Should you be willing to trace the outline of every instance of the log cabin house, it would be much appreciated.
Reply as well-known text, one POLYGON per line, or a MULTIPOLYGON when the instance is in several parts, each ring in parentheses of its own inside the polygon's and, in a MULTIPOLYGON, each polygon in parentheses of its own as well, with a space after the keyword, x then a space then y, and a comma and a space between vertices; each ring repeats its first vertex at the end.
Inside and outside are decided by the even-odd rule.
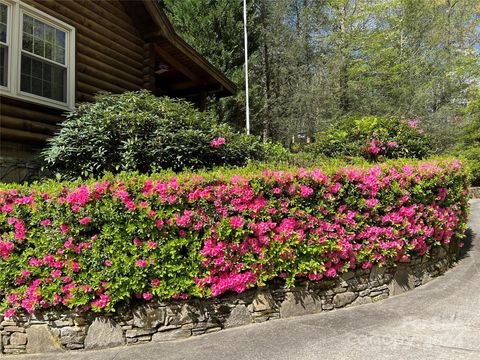
POLYGON ((30 162, 56 130, 63 113, 74 108, 79 102, 92 101, 95 93, 99 91, 118 93, 131 90, 148 89, 158 96, 164 95, 188 99, 204 109, 207 96, 222 97, 234 94, 236 85, 178 36, 156 0, 0 0, 0 134, 1 138, 0 167, 0 180, 5 181, 20 181, 35 168, 30 162))

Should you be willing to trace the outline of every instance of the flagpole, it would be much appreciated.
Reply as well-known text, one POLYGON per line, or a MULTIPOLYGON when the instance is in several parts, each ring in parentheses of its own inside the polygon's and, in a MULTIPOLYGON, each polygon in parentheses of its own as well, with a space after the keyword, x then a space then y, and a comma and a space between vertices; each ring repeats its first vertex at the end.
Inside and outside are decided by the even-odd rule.
POLYGON ((249 87, 248 64, 248 50, 247 27, 247 11, 246 0, 243 0, 243 6, 244 28, 244 44, 245 66, 245 85, 246 107, 246 129, 247 135, 250 135, 250 120, 249 97, 249 87))

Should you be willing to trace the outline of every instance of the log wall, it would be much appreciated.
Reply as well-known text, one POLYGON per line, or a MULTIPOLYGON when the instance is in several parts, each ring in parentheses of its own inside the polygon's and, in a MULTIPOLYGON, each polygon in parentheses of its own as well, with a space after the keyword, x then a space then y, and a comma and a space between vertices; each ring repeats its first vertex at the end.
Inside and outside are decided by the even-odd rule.
MULTIPOLYGON (((119 0, 104 0, 100 1, 86 0, 65 1, 43 0, 24 0, 25 3, 66 23, 76 28, 76 102, 92 101, 95 93, 102 90, 117 93, 132 90, 137 90, 145 86, 148 77, 145 71, 152 72, 151 68, 144 68, 151 61, 145 58, 147 48, 142 38, 125 9, 119 0)), ((0 97, 0 133, 2 142, 17 142, 23 145, 30 144, 33 152, 40 146, 56 131, 56 124, 62 120, 62 112, 54 109, 21 101, 12 100, 5 97, 0 97)), ((7 158, 15 155, 9 153, 9 147, 2 147, 1 158, 7 158)))

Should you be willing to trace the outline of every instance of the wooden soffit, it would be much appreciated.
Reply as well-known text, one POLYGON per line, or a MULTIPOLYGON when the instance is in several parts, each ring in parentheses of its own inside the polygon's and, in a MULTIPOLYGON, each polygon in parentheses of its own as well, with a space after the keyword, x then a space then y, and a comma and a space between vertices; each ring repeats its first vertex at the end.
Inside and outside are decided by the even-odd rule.
POLYGON ((175 31, 172 25, 156 0, 125 0, 121 2, 130 16, 146 42, 151 44, 159 59, 191 82, 193 91, 199 91, 198 88, 211 94, 215 93, 217 97, 234 95, 236 92, 236 85, 206 59, 183 40, 175 31))

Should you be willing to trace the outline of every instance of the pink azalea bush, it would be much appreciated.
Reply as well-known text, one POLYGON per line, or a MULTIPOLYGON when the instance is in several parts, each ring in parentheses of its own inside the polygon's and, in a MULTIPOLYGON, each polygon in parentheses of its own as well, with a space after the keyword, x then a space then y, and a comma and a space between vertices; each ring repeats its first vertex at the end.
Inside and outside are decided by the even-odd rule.
POLYGON ((66 307, 81 311, 110 311, 134 299, 145 301, 217 296, 230 291, 240 293, 251 287, 264 285, 275 278, 283 278, 287 285, 293 285, 296 279, 305 278, 315 281, 333 278, 354 268, 368 269, 374 265, 384 266, 407 261, 414 255, 428 255, 434 249, 462 239, 465 227, 467 210, 466 179, 463 169, 456 161, 439 160, 426 162, 385 164, 368 168, 348 167, 326 170, 317 169, 257 170, 224 170, 220 173, 138 176, 126 174, 86 182, 42 183, 30 186, 0 185, 0 311, 8 317, 23 311, 31 312, 50 307, 66 307))

